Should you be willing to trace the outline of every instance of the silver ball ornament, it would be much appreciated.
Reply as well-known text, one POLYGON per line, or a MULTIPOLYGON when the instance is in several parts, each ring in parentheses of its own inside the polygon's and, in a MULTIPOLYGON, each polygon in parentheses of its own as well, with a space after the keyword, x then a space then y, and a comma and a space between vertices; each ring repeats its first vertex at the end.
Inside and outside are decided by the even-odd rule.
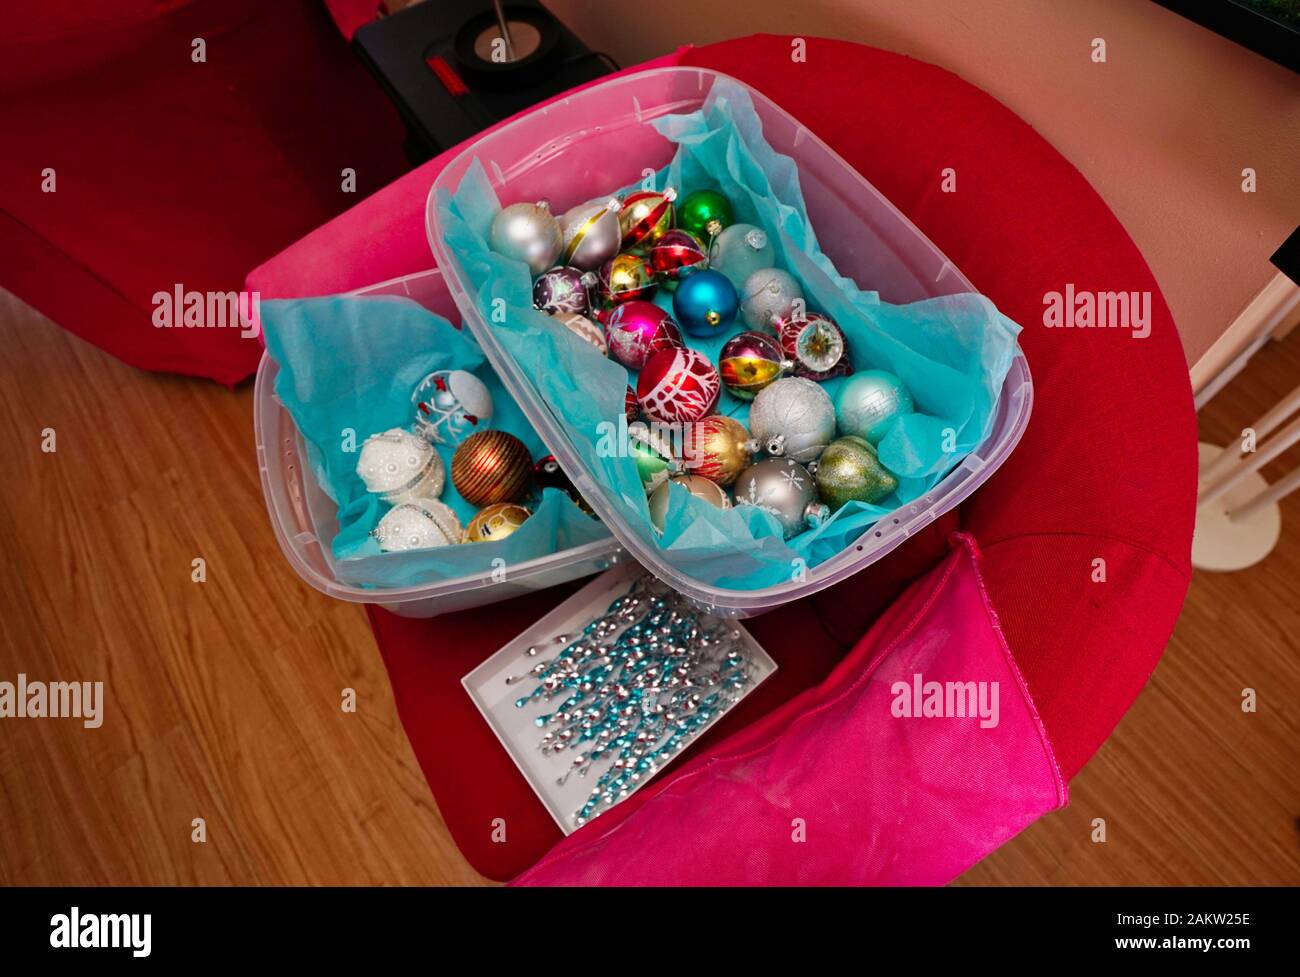
POLYGON ((759 392, 752 404, 747 423, 759 449, 804 463, 814 460, 835 436, 835 409, 830 397, 820 385, 802 378, 788 377, 779 380, 759 392))
POLYGON ((559 218, 563 247, 563 263, 587 271, 595 270, 618 253, 623 238, 619 219, 620 201, 612 198, 607 200, 593 200, 570 209, 559 218))
POLYGON ((713 241, 709 249, 709 267, 722 273, 729 279, 739 292, 743 292, 745 283, 749 276, 759 270, 772 267, 775 260, 775 251, 765 231, 751 224, 741 224, 728 226, 713 241))
POLYGON ((516 203, 503 208, 494 218, 491 224, 489 242, 492 250, 506 257, 527 263, 533 276, 539 275, 555 264, 563 248, 563 240, 559 223, 551 213, 545 201, 536 203, 516 203))
POLYGON ((765 268, 754 272, 748 276, 740 290, 742 316, 751 329, 774 330, 779 321, 793 315, 795 308, 795 302, 803 298, 802 288, 793 276, 779 268, 765 268))
POLYGON ((788 538, 808 528, 814 528, 822 523, 830 514, 828 507, 818 501, 814 478, 804 466, 790 458, 767 458, 746 469, 734 483, 735 505, 754 505, 776 517, 781 524, 784 536, 788 538))
POLYGON ((874 446, 880 443, 898 416, 914 412, 913 397, 899 378, 893 374, 882 370, 866 370, 852 375, 842 385, 835 399, 835 411, 840 433, 860 437, 874 446))

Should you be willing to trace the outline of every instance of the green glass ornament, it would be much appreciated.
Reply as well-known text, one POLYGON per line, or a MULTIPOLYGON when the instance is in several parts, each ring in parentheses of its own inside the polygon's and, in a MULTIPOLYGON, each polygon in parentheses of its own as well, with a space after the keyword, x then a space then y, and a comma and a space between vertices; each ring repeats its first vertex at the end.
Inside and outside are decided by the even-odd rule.
POLYGON ((864 439, 856 436, 846 436, 833 441, 822 453, 817 462, 815 479, 820 497, 834 512, 850 501, 861 501, 874 504, 884 499, 898 488, 897 478, 880 463, 875 448, 864 439))
POLYGON ((680 473, 681 465, 673 456, 671 444, 661 433, 641 422, 634 422, 627 427, 628 442, 637 471, 644 488, 649 493, 669 477, 680 473))
POLYGON ((706 244, 734 222, 734 214, 730 203, 722 194, 714 190, 697 190, 687 195, 681 202, 677 211, 677 226, 695 235, 706 244))

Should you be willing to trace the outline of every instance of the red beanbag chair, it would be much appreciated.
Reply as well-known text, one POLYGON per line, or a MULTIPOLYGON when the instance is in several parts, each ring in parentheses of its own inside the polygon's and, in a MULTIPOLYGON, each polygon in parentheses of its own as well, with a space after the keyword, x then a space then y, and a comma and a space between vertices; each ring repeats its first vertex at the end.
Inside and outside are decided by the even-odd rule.
MULTIPOLYGON (((1035 409, 1019 448, 978 493, 886 558, 834 587, 747 622, 781 669, 649 786, 565 840, 458 684, 461 676, 569 594, 569 587, 424 622, 369 611, 403 722, 448 826, 469 861, 485 875, 531 883, 635 882, 944 882, 1064 798, 1062 785, 1096 750, 1143 686, 1168 640, 1188 586, 1195 489, 1195 422, 1186 363, 1171 317, 1146 264, 1122 227, 1079 173, 1028 126, 988 96, 940 68, 856 44, 808 38, 806 61, 791 61, 791 38, 759 36, 678 52, 675 59, 728 73, 763 91, 820 136, 908 215, 1001 310, 1024 327, 1021 342, 1035 381, 1035 409), (1002 712, 997 727, 892 717, 889 692, 913 669, 938 680, 999 682, 1002 712), (1151 292, 1154 322, 1146 339, 1118 330, 1044 328, 1044 297, 1071 284, 1078 290, 1151 292), (947 168, 958 174, 955 194, 939 189, 947 168)), ((429 267, 423 228, 424 197, 445 156, 432 161, 249 275, 267 297, 339 291, 429 267)))

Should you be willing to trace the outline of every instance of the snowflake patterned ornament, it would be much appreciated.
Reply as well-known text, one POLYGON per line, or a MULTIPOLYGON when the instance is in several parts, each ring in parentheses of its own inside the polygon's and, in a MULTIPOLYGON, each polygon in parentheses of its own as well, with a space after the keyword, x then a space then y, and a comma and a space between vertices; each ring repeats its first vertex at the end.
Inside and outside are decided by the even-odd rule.
POLYGON ((777 457, 765 459, 746 469, 734 483, 735 504, 755 506, 777 518, 787 539, 807 529, 819 526, 830 516, 830 509, 819 501, 813 477, 804 466, 790 458, 777 457))
POLYGON ((707 356, 691 348, 663 349, 651 355, 640 373, 637 383, 637 398, 643 413, 652 420, 667 423, 690 423, 701 420, 713 412, 720 397, 721 381, 717 371, 707 356))
POLYGON ((493 402, 488 388, 477 376, 465 370, 441 370, 430 374, 417 386, 412 396, 412 405, 415 429, 430 441, 456 447, 472 434, 488 429, 493 415, 493 402))

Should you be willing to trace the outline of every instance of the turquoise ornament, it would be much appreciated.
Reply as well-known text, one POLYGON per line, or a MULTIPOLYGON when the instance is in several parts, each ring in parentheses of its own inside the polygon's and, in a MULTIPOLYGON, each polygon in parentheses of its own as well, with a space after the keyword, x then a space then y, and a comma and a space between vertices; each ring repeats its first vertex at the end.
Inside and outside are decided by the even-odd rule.
POLYGON ((872 445, 878 445, 898 417, 914 411, 913 397, 899 378, 893 374, 882 370, 866 370, 852 375, 842 386, 835 400, 835 412, 840 435, 852 435, 863 439, 872 445))
POLYGON ((736 289, 723 274, 710 269, 696 271, 683 279, 674 294, 673 301, 674 315, 678 322, 689 335, 703 338, 717 335, 729 328, 734 321, 740 304, 736 289))

